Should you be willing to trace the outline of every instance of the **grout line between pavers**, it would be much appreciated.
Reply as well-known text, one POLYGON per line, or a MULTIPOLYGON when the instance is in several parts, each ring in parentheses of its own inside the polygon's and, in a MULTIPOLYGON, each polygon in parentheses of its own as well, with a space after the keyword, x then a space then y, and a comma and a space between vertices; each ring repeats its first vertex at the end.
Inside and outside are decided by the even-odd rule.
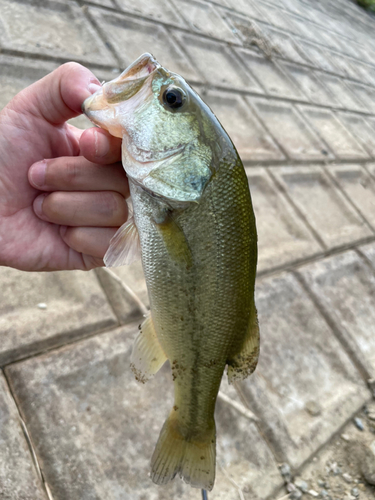
POLYGON ((89 66, 96 70, 107 70, 120 69, 122 65, 120 66, 108 65, 97 63, 88 62, 87 60, 83 60, 78 58, 66 57, 55 56, 51 56, 47 54, 43 54, 30 52, 20 51, 7 48, 1 48, 0 55, 11 56, 11 57, 29 59, 34 61, 53 62, 61 64, 68 62, 74 61, 79 63, 85 66, 89 66))
MULTIPOLYGON (((321 303, 317 296, 308 284, 304 278, 297 270, 293 270, 292 274, 296 279, 321 315, 345 352, 353 364, 355 366, 366 385, 369 378, 369 375, 366 369, 361 363, 359 358, 354 354, 350 344, 342 334, 342 332, 326 309, 321 303)), ((347 330, 343 327, 342 327, 345 331, 347 330)))
MULTIPOLYGON (((195 32, 188 28, 183 28, 183 27, 151 18, 144 15, 139 15, 133 12, 125 11, 119 8, 114 8, 106 6, 101 6, 85 0, 77 0, 81 6, 91 6, 104 11, 117 14, 124 17, 129 16, 134 19, 145 20, 152 23, 177 30, 188 34, 192 34, 198 37, 208 40, 212 40, 230 47, 247 48, 252 48, 254 51, 254 47, 250 47, 242 43, 240 38, 237 43, 234 41, 229 42, 226 40, 207 35, 203 33, 195 32)), ((227 8, 223 6, 218 6, 224 9, 243 15, 251 21, 251 18, 247 15, 235 10, 227 8)), ((319 67, 318 69, 323 72, 332 75, 342 77, 339 73, 328 71, 319 67)), ((316 70, 318 68, 312 64, 305 64, 297 63, 301 66, 316 70)), ((356 79, 350 75, 344 77, 351 81, 363 83, 361 79, 356 79)), ((282 57, 278 57, 280 59, 296 63, 293 59, 282 57)), ((375 68, 362 60, 357 61, 371 68, 375 68)), ((296 34, 281 30, 284 34, 296 36, 296 34)), ((271 24, 262 22, 272 28, 280 29, 271 24)), ((347 54, 343 53, 343 54, 334 52, 338 55, 342 55, 350 58, 347 54)), ((300 39, 303 41, 310 43, 312 42, 309 40, 300 39)), ((371 87, 375 88, 375 85, 367 84, 371 87)), ((328 48, 324 45, 320 45, 324 48, 328 48)))
POLYGON ((266 171, 273 183, 284 195, 288 200, 290 204, 294 209, 294 210, 313 236, 315 237, 315 239, 322 248, 327 251, 328 247, 313 226, 312 226, 303 213, 294 201, 293 199, 285 188, 276 177, 268 168, 266 171))
MULTIPOLYGON (((321 253, 317 253, 312 256, 300 259, 297 259, 292 262, 279 266, 278 266, 257 272, 257 277, 260 279, 284 272, 291 272, 296 271, 303 266, 317 262, 331 256, 340 254, 346 252, 350 250, 356 251, 359 246, 375 242, 375 236, 370 236, 357 240, 354 242, 347 244, 331 248, 321 253)), ((375 267, 374 270, 375 273, 375 267)))
MULTIPOLYGON (((297 37, 298 40, 309 43, 314 43, 319 47, 331 51, 336 55, 347 57, 352 62, 359 62, 371 68, 375 68, 375 65, 354 56, 343 51, 341 52, 334 48, 318 41, 320 40, 314 40, 314 42, 308 38, 303 38, 297 29, 293 29, 293 25, 290 30, 276 25, 261 16, 255 17, 251 17, 247 14, 230 7, 221 6, 209 0, 205 2, 217 6, 226 11, 232 12, 237 15, 240 15, 251 21, 259 22, 267 27, 274 29, 283 34, 289 36, 294 40, 293 37, 297 37)), ((344 39, 347 43, 351 43, 353 39, 346 37, 343 33, 338 33, 326 28, 313 20, 302 16, 298 13, 288 11, 282 7, 278 6, 279 10, 283 13, 291 14, 303 22, 308 21, 311 25, 320 30, 325 34, 333 36, 337 38, 339 37, 344 39)), ((270 5, 263 2, 264 6, 270 7, 270 5)), ((364 48, 366 47, 360 43, 359 47, 364 48)))
MULTIPOLYGON (((354 158, 337 160, 336 158, 328 159, 325 158, 321 160, 311 159, 306 159, 298 160, 287 157, 285 158, 275 159, 273 158, 262 160, 253 161, 249 160, 243 160, 244 167, 249 171, 254 168, 261 167, 273 167, 282 166, 287 168, 298 167, 307 167, 318 166, 325 167, 345 165, 361 165, 365 167, 369 164, 374 163, 374 159, 354 158)), ((369 173, 370 177, 375 180, 375 176, 373 176, 369 173)), ((269 131, 266 126, 267 133, 269 131)))
MULTIPOLYGON (((330 249, 324 252, 318 253, 308 258, 298 259, 283 265, 257 272, 257 279, 263 279, 284 272, 296 272, 300 267, 312 263, 322 260, 332 255, 343 253, 349 250, 357 251, 357 246, 375 242, 375 236, 372 236, 355 241, 355 242, 330 249)), ((117 329, 129 326, 133 324, 138 325, 140 320, 141 322, 144 317, 140 314, 139 318, 128 323, 122 324, 117 324, 110 328, 101 330, 54 346, 21 357, 4 364, 1 368, 5 368, 26 360, 57 351, 71 345, 77 344, 97 336, 117 330, 117 329)))
POLYGON ((117 52, 112 44, 109 40, 99 24, 96 21, 92 15, 90 14, 88 6, 83 3, 82 0, 76 0, 79 4, 85 17, 90 24, 96 31, 99 37, 115 59, 121 69, 122 64, 121 60, 117 53, 117 52))
POLYGON ((38 457, 25 421, 22 415, 21 410, 17 403, 17 400, 13 391, 11 383, 5 371, 0 369, 3 374, 10 396, 14 404, 17 411, 20 426, 30 452, 32 461, 39 479, 42 487, 48 499, 49 500, 53 500, 52 494, 44 476, 43 471, 39 463, 38 457))
MULTIPOLYGON (((310 101, 306 96, 306 99, 294 98, 247 90, 236 89, 218 85, 211 84, 203 80, 192 81, 194 85, 205 87, 208 90, 215 90, 251 97, 260 97, 279 102, 283 102, 291 104, 301 104, 308 106, 335 111, 349 112, 355 115, 369 117, 375 117, 375 112, 344 107, 343 105, 332 106, 310 101)), ((9 49, 2 49, 1 54, 19 58, 23 58, 63 64, 73 59, 68 57, 50 56, 46 54, 31 53, 9 49)), ((76 57, 74 60, 83 65, 89 65, 92 69, 103 70, 113 70, 114 65, 109 65, 97 63, 89 63, 76 57)), ((104 38, 103 40, 107 47, 112 47, 113 56, 115 54, 116 60, 119 65, 115 67, 120 71, 124 69, 121 61, 112 45, 104 38)), ((184 49, 183 51, 185 56, 195 69, 198 72, 194 61, 184 49)), ((101 29, 89 13, 86 13, 96 30, 100 31, 101 29)), ((183 48, 180 43, 178 47, 183 48)), ((285 59, 289 62, 296 62, 285 59)), ((349 161, 356 161, 355 158, 349 161)), ((174 36, 174 41, 177 39, 174 36)), ((172 36, 173 34, 168 31, 172 36)))
POLYGON ((373 271, 375 274, 375 265, 360 248, 357 247, 353 249, 367 264, 373 271))
POLYGON ((338 181, 336 177, 327 166, 326 164, 323 168, 326 173, 338 190, 350 205, 357 214, 367 226, 371 231, 373 233, 375 232, 374 228, 370 222, 368 221, 366 217, 362 212, 357 206, 352 199, 346 192, 338 181))
POLYGON ((323 443, 296 468, 292 468, 293 476, 298 476, 306 465, 315 457, 326 447, 330 446, 334 441, 341 437, 342 432, 347 425, 351 422, 356 414, 367 404, 373 400, 369 391, 369 398, 357 408, 355 410, 334 433, 332 433, 328 439, 323 443))
POLYGON ((111 277, 111 279, 115 281, 120 284, 121 287, 127 295, 131 297, 135 303, 136 303, 139 310, 143 316, 146 316, 149 312, 149 310, 146 306, 140 299, 130 286, 127 285, 124 280, 123 280, 118 276, 110 269, 106 267, 103 267, 102 270, 107 273, 107 275, 111 277))
POLYGON ((24 361, 43 355, 53 352, 57 351, 71 345, 77 344, 79 343, 103 334, 112 332, 118 329, 132 325, 138 325, 140 320, 143 316, 138 319, 130 321, 132 322, 122 324, 118 323, 109 328, 101 330, 78 337, 62 343, 57 345, 51 346, 47 348, 41 350, 28 355, 27 354, 2 365, 0 368, 4 369, 5 368, 24 361))

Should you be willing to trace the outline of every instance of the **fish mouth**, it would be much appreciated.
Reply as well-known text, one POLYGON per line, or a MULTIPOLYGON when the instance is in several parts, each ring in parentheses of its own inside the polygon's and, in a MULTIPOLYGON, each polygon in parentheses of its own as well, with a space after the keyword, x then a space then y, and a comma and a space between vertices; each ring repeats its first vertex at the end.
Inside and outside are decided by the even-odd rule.
POLYGON ((129 99, 139 92, 149 78, 161 66, 151 54, 145 53, 124 70, 117 78, 111 81, 104 83, 101 89, 96 92, 85 100, 82 106, 82 110, 88 117, 92 121, 103 128, 107 128, 102 117, 104 110, 129 99))
POLYGON ((104 83, 100 89, 84 101, 81 109, 91 121, 100 127, 108 130, 110 134, 123 139, 123 150, 129 151, 126 155, 128 164, 131 159, 137 163, 145 164, 165 160, 181 152, 185 148, 181 144, 176 148, 160 151, 149 151, 139 148, 129 134, 129 116, 152 95, 151 86, 155 73, 159 71, 166 72, 151 54, 145 53, 124 70, 118 77, 111 81, 104 83))

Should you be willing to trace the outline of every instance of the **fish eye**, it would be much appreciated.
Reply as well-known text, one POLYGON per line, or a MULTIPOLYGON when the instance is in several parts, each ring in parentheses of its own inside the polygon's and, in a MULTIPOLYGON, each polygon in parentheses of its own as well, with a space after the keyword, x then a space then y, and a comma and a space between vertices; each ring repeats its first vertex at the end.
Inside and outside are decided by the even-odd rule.
POLYGON ((169 87, 164 91, 163 96, 163 103, 168 107, 172 109, 177 109, 183 106, 184 103, 186 98, 185 94, 181 89, 174 87, 169 87))

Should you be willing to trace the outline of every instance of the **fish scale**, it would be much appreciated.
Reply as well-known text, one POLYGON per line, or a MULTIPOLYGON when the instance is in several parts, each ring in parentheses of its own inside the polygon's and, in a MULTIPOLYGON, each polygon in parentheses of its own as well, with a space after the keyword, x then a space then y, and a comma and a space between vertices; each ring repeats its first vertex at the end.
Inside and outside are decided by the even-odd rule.
POLYGON ((169 361, 175 393, 174 405, 160 433, 151 462, 151 479, 158 484, 166 484, 178 474, 191 486, 211 491, 215 479, 216 433, 214 415, 216 399, 226 364, 229 382, 245 378, 255 369, 259 352, 259 332, 254 297, 257 254, 257 233, 247 178, 240 158, 230 139, 213 113, 181 77, 161 67, 150 54, 144 54, 116 79, 105 84, 102 89, 85 101, 84 110, 91 120, 114 135, 123 138, 122 162, 128 176, 134 214, 116 233, 104 258, 106 265, 128 264, 137 257, 139 247, 150 300, 150 314, 142 324, 134 343, 131 361, 131 367, 137 379, 143 383, 156 374, 165 361, 169 361))

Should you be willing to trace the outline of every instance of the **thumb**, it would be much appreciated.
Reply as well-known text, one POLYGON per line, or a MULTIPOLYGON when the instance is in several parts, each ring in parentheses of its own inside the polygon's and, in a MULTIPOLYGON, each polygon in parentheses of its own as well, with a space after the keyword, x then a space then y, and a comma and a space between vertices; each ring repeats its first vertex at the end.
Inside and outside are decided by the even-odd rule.
POLYGON ((51 73, 33 84, 18 94, 17 100, 13 105, 18 108, 17 103, 27 102, 27 108, 21 111, 31 111, 34 116, 39 116, 50 123, 55 125, 59 125, 81 113, 81 108, 83 101, 101 87, 99 82, 92 72, 78 63, 70 62, 62 65, 51 73))

